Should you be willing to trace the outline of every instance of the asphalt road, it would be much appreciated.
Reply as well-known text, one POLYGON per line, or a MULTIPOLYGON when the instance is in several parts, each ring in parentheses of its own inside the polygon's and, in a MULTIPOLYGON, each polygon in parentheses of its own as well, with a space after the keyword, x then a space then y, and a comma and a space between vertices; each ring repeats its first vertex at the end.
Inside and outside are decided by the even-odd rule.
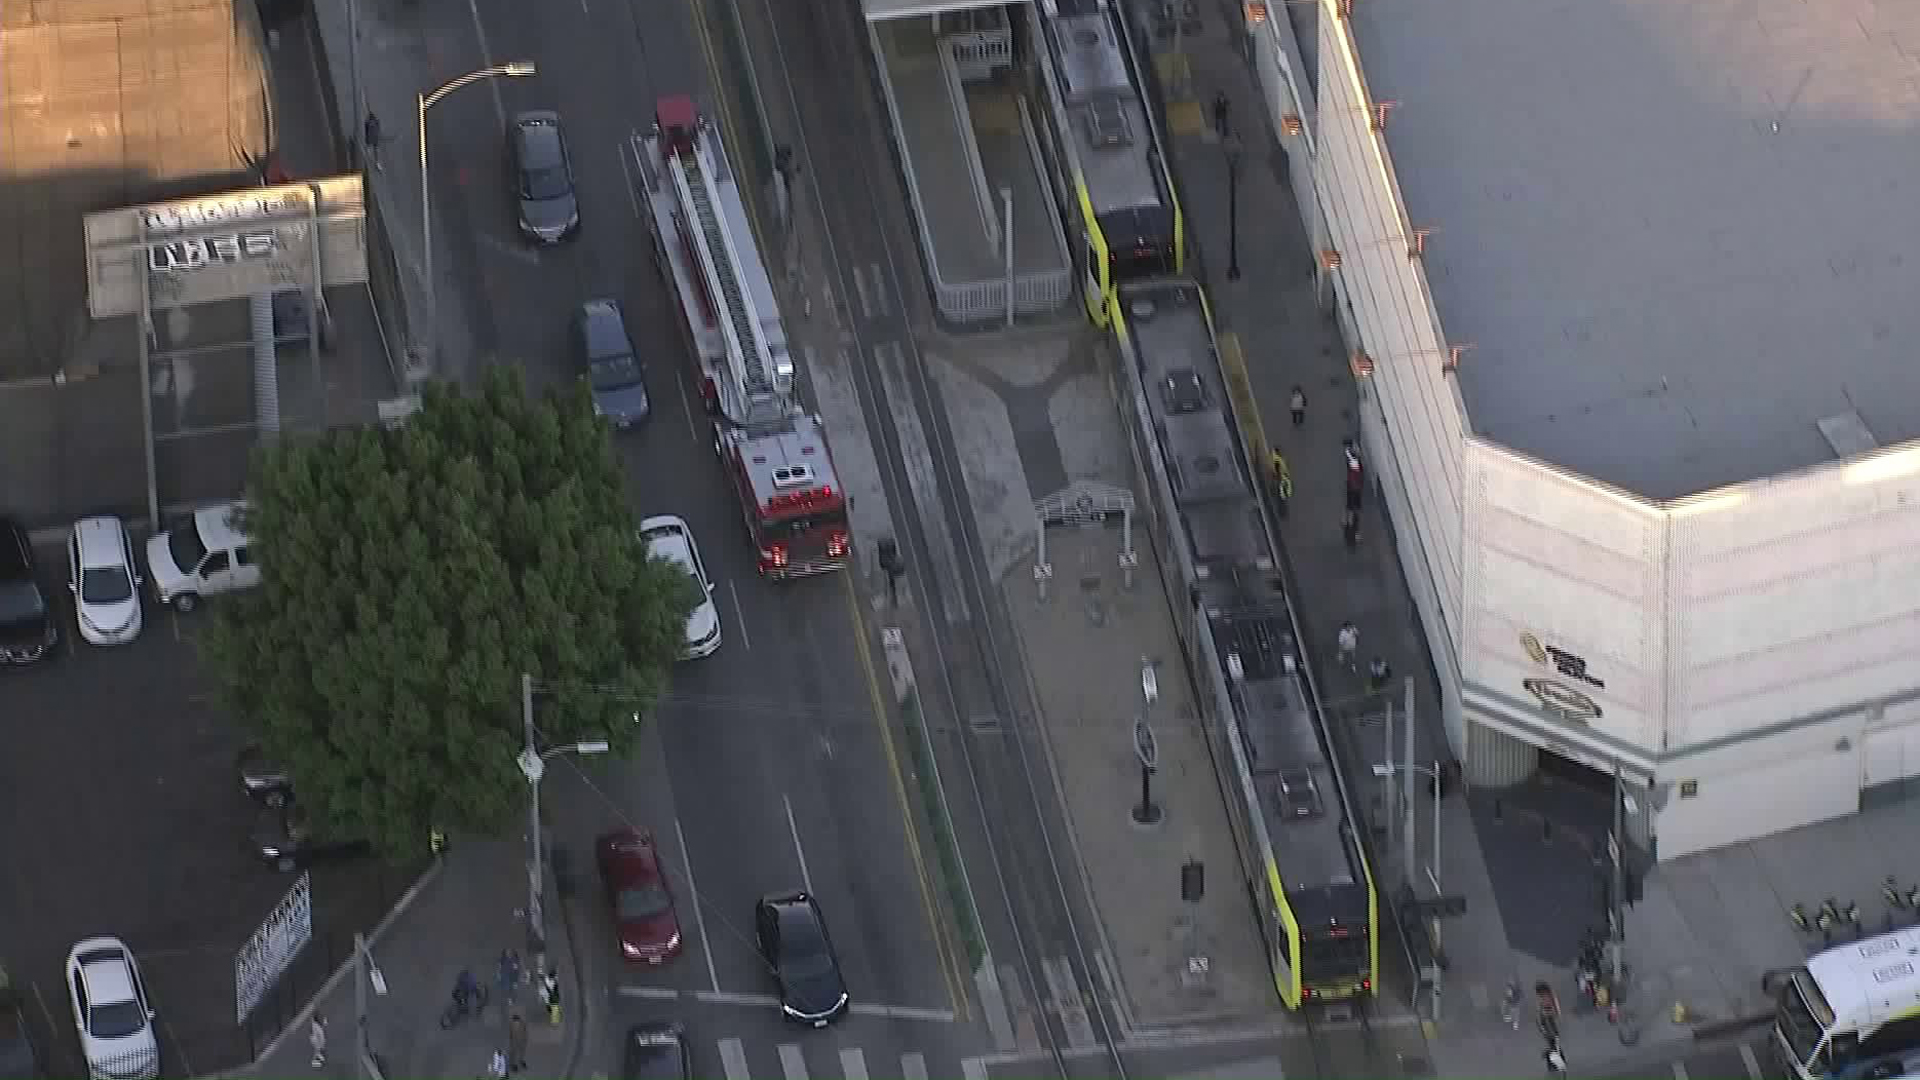
MULTIPOLYGON (((64 555, 58 546, 40 554, 48 592, 62 609, 63 654, 36 667, 0 671, 0 715, 6 719, 7 750, 0 760, 0 923, 0 959, 33 1000, 38 1022, 46 1027, 56 1075, 81 1075, 63 978, 65 951, 77 940, 101 934, 122 937, 140 961, 156 1009, 163 1056, 174 1069, 201 1071, 230 1067, 249 1057, 246 1035, 234 1023, 233 955, 293 882, 256 861, 246 847, 254 809, 239 789, 234 764, 241 737, 208 701, 196 672, 190 622, 149 606, 142 636, 127 646, 100 648, 78 643, 63 583, 64 555)), ((316 869, 313 884, 316 938, 371 925, 404 883, 368 863, 316 869)))
MULTIPOLYGON (((448 97, 430 115, 437 225, 483 354, 523 364, 533 387, 562 384, 576 377, 564 338, 569 311, 583 299, 607 294, 620 300, 647 371, 655 415, 640 430, 617 436, 637 513, 677 513, 691 524, 716 587, 725 643, 716 656, 682 665, 671 699, 658 718, 672 799, 644 810, 675 875, 688 949, 666 972, 616 972, 613 984, 714 995, 763 995, 771 989, 750 943, 753 900, 766 891, 807 885, 820 896, 855 1001, 931 1014, 963 1012, 936 957, 932 914, 918 882, 875 713, 872 675, 862 659, 849 581, 840 574, 777 586, 761 580, 692 395, 679 309, 658 273, 621 158, 631 136, 648 128, 657 96, 686 92, 706 100, 705 55, 688 6, 635 0, 572 0, 541 5, 475 0, 463 56, 445 32, 432 35, 450 72, 515 58, 535 61, 539 77, 500 81, 448 97), (574 242, 536 254, 514 236, 500 136, 505 115, 527 108, 555 108, 568 126, 584 224, 574 242)), ((898 1047, 867 1041, 876 1063, 912 1050, 910 1031, 898 1047)), ((861 1023, 883 1037, 889 1025, 925 1022, 866 1015, 861 1023)), ((450 6, 421 16, 454 20, 468 14, 450 6)), ((744 1025, 727 1037, 760 1040, 744 1025)))

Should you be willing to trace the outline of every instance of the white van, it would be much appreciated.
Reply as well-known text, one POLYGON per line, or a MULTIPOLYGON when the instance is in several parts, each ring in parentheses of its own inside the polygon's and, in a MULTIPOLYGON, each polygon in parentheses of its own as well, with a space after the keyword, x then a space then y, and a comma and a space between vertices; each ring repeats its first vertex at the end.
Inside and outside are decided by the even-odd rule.
POLYGON ((247 505, 243 502, 228 502, 205 507, 195 512, 187 523, 153 537, 146 543, 149 574, 158 600, 182 612, 191 611, 202 597, 253 587, 260 583, 260 572, 250 553, 250 539, 243 531, 238 519, 247 505))

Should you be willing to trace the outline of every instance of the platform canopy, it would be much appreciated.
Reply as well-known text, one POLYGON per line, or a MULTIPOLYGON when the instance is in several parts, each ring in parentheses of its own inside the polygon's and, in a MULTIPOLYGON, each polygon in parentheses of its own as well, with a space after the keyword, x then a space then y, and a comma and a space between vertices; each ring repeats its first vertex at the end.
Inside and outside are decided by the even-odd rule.
POLYGON ((986 0, 862 0, 863 9, 868 22, 877 22, 910 17, 921 17, 947 13, 1005 6, 986 0))

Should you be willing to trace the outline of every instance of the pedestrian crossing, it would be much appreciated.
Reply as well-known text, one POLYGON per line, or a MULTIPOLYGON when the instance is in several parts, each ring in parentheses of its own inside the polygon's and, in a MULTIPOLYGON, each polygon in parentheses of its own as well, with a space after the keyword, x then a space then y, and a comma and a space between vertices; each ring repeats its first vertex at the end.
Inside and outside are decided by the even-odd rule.
MULTIPOLYGON (((718 1055, 725 1080, 871 1080, 875 1077, 885 1080, 929 1080, 930 1072, 926 1057, 920 1052, 903 1053, 895 1060, 869 1062, 866 1052, 860 1047, 835 1047, 823 1041, 804 1045, 796 1042, 780 1044, 769 1049, 764 1043, 750 1046, 737 1037, 717 1041, 718 1055)), ((984 1070, 966 1068, 965 1075, 972 1080, 976 1071, 984 1075, 984 1070)), ((945 1070, 959 1075, 962 1069, 945 1070)), ((696 1075, 707 1075, 703 1070, 697 1070, 696 1075)))

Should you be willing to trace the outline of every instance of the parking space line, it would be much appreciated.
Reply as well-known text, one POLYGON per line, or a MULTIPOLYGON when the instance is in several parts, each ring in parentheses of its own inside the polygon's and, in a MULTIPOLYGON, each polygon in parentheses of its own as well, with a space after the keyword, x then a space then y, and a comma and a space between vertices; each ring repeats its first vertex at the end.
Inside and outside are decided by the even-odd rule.
POLYGON ((1683 1062, 1676 1061, 1671 1064, 1671 1070, 1675 1080, 1689 1080, 1689 1074, 1683 1062))
POLYGON ((850 1012, 860 1015, 931 1022, 953 1023, 956 1015, 950 1010, 856 1002, 850 1005, 850 1012))
POLYGON ((920 1052, 912 1052, 902 1055, 901 1061, 902 1071, 906 1080, 928 1080, 928 1072, 924 1057, 920 1052))
POLYGON ((689 892, 693 901, 696 926, 712 988, 717 992, 719 987, 714 957, 704 923, 703 904, 693 874, 689 849, 681 826, 676 816, 673 821, 674 829, 680 849, 689 892))
POLYGON ((847 1047, 840 1050, 843 1080, 870 1080, 862 1049, 857 1047, 847 1047))
POLYGON ((1748 1076, 1753 1080, 1762 1080, 1763 1073, 1753 1050, 1749 1044, 1741 1043, 1738 1048, 1743 1065, 1748 1076))
POLYGON ((814 889, 804 851, 797 828, 797 824, 790 799, 787 795, 783 794, 783 803, 801 873, 803 883, 809 893, 813 893, 814 889))
POLYGON ((778 1052, 783 1073, 787 1080, 809 1080, 809 1074, 803 1053, 799 1045, 794 1043, 784 1043, 779 1045, 778 1052))
POLYGON ((751 1080, 751 1075, 747 1063, 742 1041, 736 1037, 719 1040, 718 1045, 726 1080, 751 1080))
POLYGON ((736 624, 739 628, 739 633, 743 647, 750 651, 751 647, 750 637, 747 631, 743 607, 740 600, 736 585, 733 581, 729 581, 729 589, 736 611, 736 624))
POLYGON ((676 1000, 681 996, 679 990, 671 987, 637 986, 623 986, 617 987, 616 992, 619 996, 655 1000, 676 1000))

